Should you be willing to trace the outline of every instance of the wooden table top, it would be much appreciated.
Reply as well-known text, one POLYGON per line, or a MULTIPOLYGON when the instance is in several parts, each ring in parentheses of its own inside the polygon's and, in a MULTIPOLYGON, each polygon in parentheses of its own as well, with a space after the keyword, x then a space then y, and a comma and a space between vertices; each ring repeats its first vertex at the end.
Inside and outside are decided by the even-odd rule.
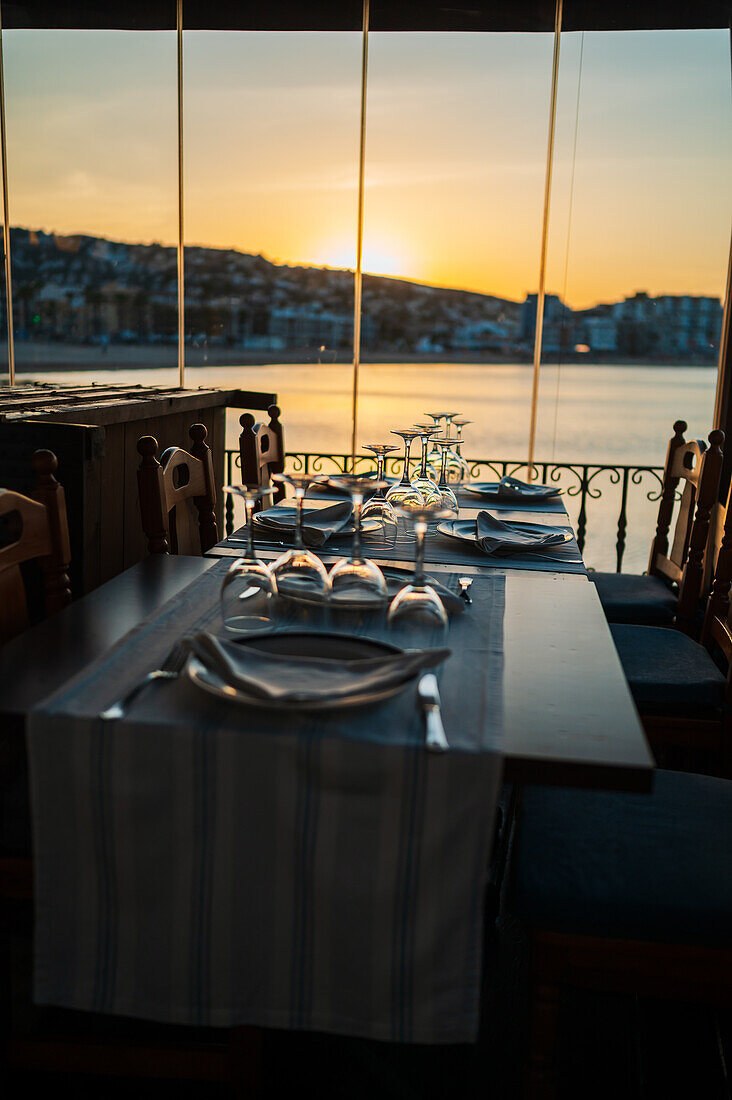
MULTIPOLYGON (((505 769, 507 778, 519 781, 637 790, 650 790, 654 765, 595 589, 583 576, 507 570, 504 630, 505 769)), ((141 562, 0 649, 1 712, 4 743, 23 732, 25 716, 34 704, 55 690, 214 563, 212 558, 155 556, 141 562)))

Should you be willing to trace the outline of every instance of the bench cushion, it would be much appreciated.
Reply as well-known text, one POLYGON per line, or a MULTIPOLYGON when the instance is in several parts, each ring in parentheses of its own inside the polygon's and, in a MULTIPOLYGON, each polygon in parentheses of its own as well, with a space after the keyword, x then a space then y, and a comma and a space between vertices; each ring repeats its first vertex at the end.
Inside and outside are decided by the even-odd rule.
POLYGON ((648 941, 732 946, 732 782, 701 775, 656 771, 653 793, 639 794, 527 786, 523 791, 515 853, 515 901, 521 916, 533 926, 552 931, 648 941))
POLYGON ((612 623, 631 623, 663 626, 672 624, 677 607, 677 596, 661 578, 653 576, 617 573, 589 572, 588 577, 596 586, 607 620, 612 623))
POLYGON ((636 705, 641 713, 656 714, 676 714, 704 716, 720 707, 723 703, 725 679, 706 649, 678 630, 656 627, 619 624, 610 624, 610 630, 636 705))

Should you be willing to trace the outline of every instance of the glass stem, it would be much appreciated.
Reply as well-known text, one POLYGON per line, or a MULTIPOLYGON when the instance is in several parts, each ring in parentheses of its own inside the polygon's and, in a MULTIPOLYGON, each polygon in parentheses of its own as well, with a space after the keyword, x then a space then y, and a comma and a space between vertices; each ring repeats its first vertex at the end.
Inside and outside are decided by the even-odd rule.
POLYGON ((352 558, 355 563, 359 563, 362 559, 361 532, 361 524, 363 497, 359 494, 352 495, 353 507, 353 516, 354 528, 352 548, 352 558))
POLYGON ((247 558, 251 561, 255 560, 255 555, 253 529, 253 512, 254 502, 245 497, 245 515, 247 527, 247 558))
POLYGON ((407 486, 411 484, 411 480, 409 474, 409 466, 411 446, 411 439, 405 439, 405 447, 404 470, 401 482, 402 485, 407 486))
POLYGON ((425 538, 427 527, 426 521, 420 519, 415 521, 414 526, 415 540, 416 544, 415 548, 414 587, 424 587, 424 560, 425 538))
POLYGON ((427 473, 427 459, 429 439, 427 436, 422 436, 422 454, 420 474, 420 479, 426 479, 427 473))
POLYGON ((439 488, 443 488, 447 485, 446 474, 447 452, 448 448, 443 446, 442 450, 441 467, 439 484, 439 488))
MULTIPOLYGON (((377 482, 382 482, 384 473, 385 456, 382 452, 377 455, 377 482)), ((384 497, 384 492, 382 489, 378 489, 376 493, 376 498, 381 499, 384 497)))
POLYGON ((304 550, 302 524, 304 491, 300 488, 295 490, 296 502, 296 522, 295 529, 294 548, 298 550, 304 550))

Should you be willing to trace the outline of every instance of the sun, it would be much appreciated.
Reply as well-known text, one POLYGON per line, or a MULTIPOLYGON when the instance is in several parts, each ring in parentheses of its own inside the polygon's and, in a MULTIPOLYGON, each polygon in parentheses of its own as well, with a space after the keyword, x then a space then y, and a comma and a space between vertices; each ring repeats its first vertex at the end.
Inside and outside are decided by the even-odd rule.
MULTIPOLYGON (((406 248, 400 248, 398 242, 387 242, 365 239, 363 247, 362 270, 367 273, 405 278, 410 275, 410 263, 406 248)), ((323 247, 319 252, 318 262, 328 267, 354 269, 356 264, 356 241, 351 242, 339 241, 323 247)))

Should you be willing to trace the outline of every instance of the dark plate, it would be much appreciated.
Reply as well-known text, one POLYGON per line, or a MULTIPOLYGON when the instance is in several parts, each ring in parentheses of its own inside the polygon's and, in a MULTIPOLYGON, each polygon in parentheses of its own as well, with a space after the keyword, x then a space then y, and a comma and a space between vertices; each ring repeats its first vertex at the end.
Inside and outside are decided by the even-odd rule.
POLYGON ((514 490, 507 493, 499 491, 499 483, 489 482, 476 482, 474 483, 464 483, 460 488, 468 494, 485 500, 491 499, 508 503, 513 502, 549 499, 561 495, 563 489, 544 485, 531 486, 531 490, 523 490, 519 492, 514 490))

